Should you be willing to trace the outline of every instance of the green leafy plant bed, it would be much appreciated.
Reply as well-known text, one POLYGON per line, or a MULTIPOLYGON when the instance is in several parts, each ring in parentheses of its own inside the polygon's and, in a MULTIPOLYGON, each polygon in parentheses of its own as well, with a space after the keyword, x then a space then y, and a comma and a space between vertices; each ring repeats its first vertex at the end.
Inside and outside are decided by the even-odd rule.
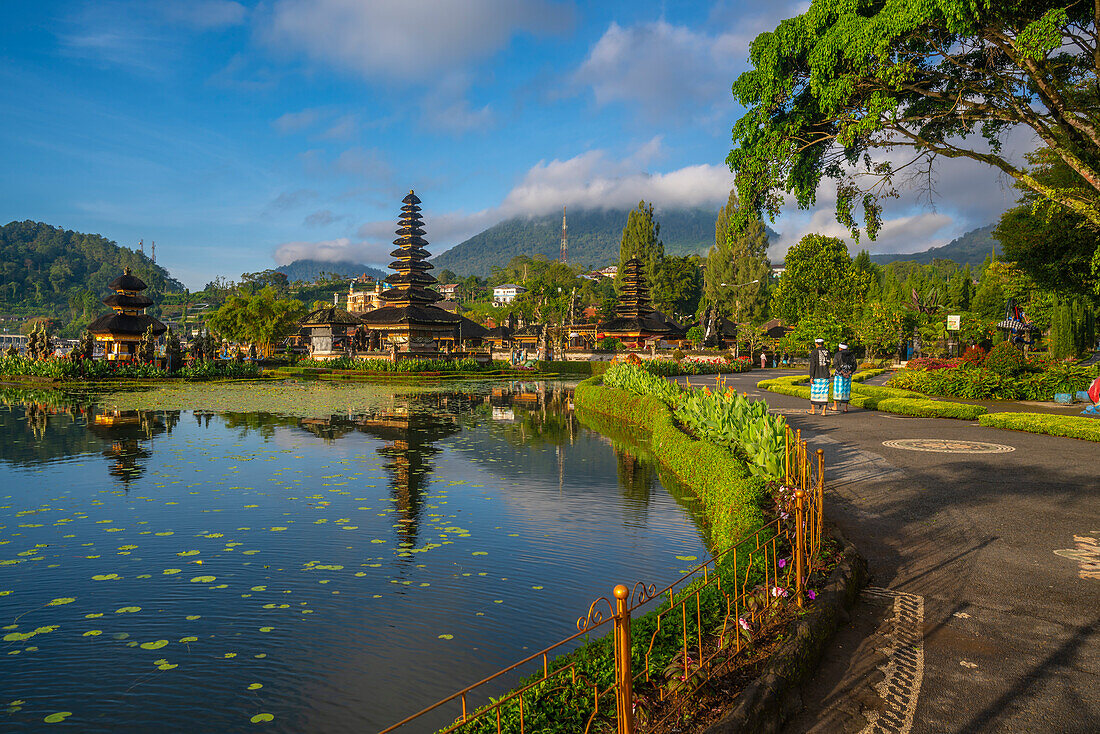
POLYGON ((1055 393, 1072 393, 1086 389, 1097 374, 1097 366, 1085 367, 1063 362, 1054 362, 1037 371, 1026 371, 1016 374, 1008 374, 986 367, 978 367, 963 363, 957 366, 931 367, 898 370, 890 379, 888 385, 931 395, 981 400, 1012 400, 1051 401, 1055 393))
POLYGON ((300 369, 316 369, 330 371, 338 370, 371 373, 418 373, 433 372, 442 373, 465 372, 483 372, 508 368, 508 363, 499 360, 484 364, 470 358, 448 360, 447 359, 413 358, 394 361, 387 359, 358 359, 343 357, 336 359, 319 361, 306 359, 299 361, 296 367, 300 369))
POLYGON ((139 363, 120 363, 97 360, 58 358, 36 360, 20 355, 1 355, 0 360, 0 379, 41 378, 61 382, 97 382, 128 379, 180 378, 190 380, 201 380, 231 378, 251 379, 259 377, 263 371, 259 366, 249 363, 222 363, 202 362, 170 372, 153 364, 139 363))
POLYGON ((1100 441, 1100 420, 1084 417, 1029 413, 989 413, 978 418, 980 424, 984 426, 1093 441, 1100 441))

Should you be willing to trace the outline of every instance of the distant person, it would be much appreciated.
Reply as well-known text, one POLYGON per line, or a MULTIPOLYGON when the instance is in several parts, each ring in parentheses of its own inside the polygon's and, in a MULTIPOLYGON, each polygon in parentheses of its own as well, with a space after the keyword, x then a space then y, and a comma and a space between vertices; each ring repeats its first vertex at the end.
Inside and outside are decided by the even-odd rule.
POLYGON ((766 352, 762 351, 760 357, 761 369, 765 369, 767 365, 767 359, 766 352))
POLYGON ((814 347, 809 356, 809 372, 811 380, 811 393, 810 397, 811 407, 809 412, 813 415, 817 406, 821 405, 822 417, 826 414, 829 392, 829 384, 831 376, 830 361, 830 355, 824 344, 824 338, 816 338, 814 347))
POLYGON ((834 411, 838 411, 838 403, 843 405, 842 412, 848 412, 848 405, 850 401, 852 376, 858 367, 854 356, 849 349, 847 344, 839 343, 837 353, 833 359, 833 367, 835 371, 833 379, 833 397, 834 411))
POLYGON ((788 351, 784 350, 781 363, 785 366, 790 366, 790 356, 788 351))

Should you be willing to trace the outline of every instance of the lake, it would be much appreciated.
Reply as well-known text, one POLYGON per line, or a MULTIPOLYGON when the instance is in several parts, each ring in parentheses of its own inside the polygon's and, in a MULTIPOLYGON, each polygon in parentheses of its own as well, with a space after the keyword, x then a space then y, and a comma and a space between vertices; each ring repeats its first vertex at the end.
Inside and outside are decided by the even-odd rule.
POLYGON ((662 586, 708 552, 686 496, 661 484, 656 468, 625 439, 615 442, 584 427, 571 410, 571 384, 463 382, 431 387, 291 383, 197 384, 97 395, 0 389, 0 730, 14 732, 70 729, 83 732, 217 731, 373 732, 575 631, 576 619, 617 584, 644 580, 662 586))

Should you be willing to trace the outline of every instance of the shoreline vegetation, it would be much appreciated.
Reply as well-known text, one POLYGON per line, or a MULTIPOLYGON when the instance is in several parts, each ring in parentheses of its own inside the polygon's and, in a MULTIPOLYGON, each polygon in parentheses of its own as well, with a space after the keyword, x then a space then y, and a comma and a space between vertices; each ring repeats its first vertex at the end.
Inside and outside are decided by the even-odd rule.
MULTIPOLYGON (((638 364, 620 363, 579 383, 573 393, 579 421, 603 435, 625 434, 646 455, 655 459, 660 477, 671 476, 690 496, 711 554, 733 549, 716 565, 715 572, 730 584, 763 582, 763 578, 733 579, 733 568, 751 568, 746 559, 759 547, 751 534, 782 513, 780 487, 785 419, 767 413, 764 401, 752 402, 733 391, 687 390, 638 364)), ((563 682, 555 693, 545 690, 538 673, 521 680, 516 687, 491 703, 506 698, 527 686, 534 686, 531 701, 524 695, 524 722, 531 731, 585 731, 593 684, 602 690, 613 684, 615 665, 610 634, 550 660, 550 672, 575 665, 576 683, 563 682)), ((652 681, 665 681, 666 665, 679 651, 679 630, 673 635, 658 634, 650 671, 652 681)), ((705 636, 721 626, 725 598, 709 586, 702 595, 699 619, 705 636)), ((667 598, 647 613, 631 620, 632 633, 643 639, 659 633, 658 613, 670 607, 667 598)), ((754 669, 770 654, 771 639, 763 629, 742 633, 760 654, 743 662, 754 669)), ((657 700, 638 692, 635 717, 646 718, 657 700)), ((496 732, 496 718, 468 723, 464 732, 496 732)), ((519 714, 515 699, 502 707, 502 722, 518 724, 519 714)), ((639 671, 645 667, 644 649, 634 648, 632 668, 639 671)), ((779 605, 768 634, 781 630, 779 605)), ((691 584, 676 595, 689 594, 696 584, 691 584)), ((670 690, 679 684, 669 680, 670 690)))

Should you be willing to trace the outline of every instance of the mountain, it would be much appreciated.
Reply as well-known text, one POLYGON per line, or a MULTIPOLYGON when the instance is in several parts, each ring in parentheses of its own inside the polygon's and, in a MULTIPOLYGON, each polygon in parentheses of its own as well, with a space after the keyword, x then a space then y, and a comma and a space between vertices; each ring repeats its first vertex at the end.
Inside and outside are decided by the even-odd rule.
POLYGON ((922 264, 929 264, 936 259, 949 259, 961 265, 979 266, 994 250, 998 256, 1002 254, 1000 243, 992 234, 997 225, 991 224, 963 234, 946 245, 929 249, 922 252, 899 254, 874 254, 870 256, 872 261, 878 264, 884 264, 898 260, 912 261, 922 264))
POLYGON ((54 315, 68 320, 81 315, 99 314, 109 309, 99 301, 110 293, 107 286, 128 267, 150 287, 145 293, 156 302, 158 294, 182 291, 185 286, 145 255, 123 247, 97 234, 84 234, 29 220, 0 226, 0 310, 10 315, 54 315))
POLYGON ((334 273, 343 277, 356 277, 365 273, 377 279, 384 279, 388 274, 377 268, 349 261, 324 261, 308 259, 299 259, 289 264, 276 267, 276 271, 286 274, 290 282, 298 281, 313 282, 318 280, 321 272, 334 273))
MULTIPOLYGON (((431 260, 437 271, 448 269, 461 276, 489 276, 493 266, 503 266, 515 255, 543 256, 549 260, 556 260, 560 255, 561 216, 557 213, 536 217, 518 217, 501 222, 436 256, 431 260)), ((590 270, 617 264, 621 237, 630 209, 593 209, 568 212, 568 261, 590 270)), ((694 208, 656 212, 656 219, 661 224, 660 235, 667 254, 680 256, 693 254, 706 255, 714 241, 714 229, 718 209, 694 208)))

